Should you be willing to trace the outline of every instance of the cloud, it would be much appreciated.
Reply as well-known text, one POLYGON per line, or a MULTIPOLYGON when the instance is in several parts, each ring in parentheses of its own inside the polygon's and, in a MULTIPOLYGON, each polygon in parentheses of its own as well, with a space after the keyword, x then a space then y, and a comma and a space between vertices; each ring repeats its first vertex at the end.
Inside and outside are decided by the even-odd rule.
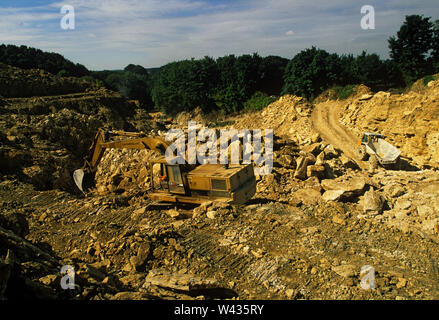
POLYGON ((313 45, 332 52, 345 53, 376 52, 384 56, 388 55, 387 38, 398 30, 406 14, 421 13, 438 18, 439 8, 435 0, 420 0, 416 2, 387 1, 369 0, 367 4, 374 5, 376 14, 376 30, 362 30, 360 24, 362 3, 345 0, 316 0, 311 3, 307 0, 194 0, 94 0, 68 0, 69 4, 74 6, 76 15, 75 30, 61 30, 59 23, 62 17, 60 9, 66 2, 55 1, 45 6, 22 8, 0 8, 0 38, 3 42, 29 45, 50 51, 57 50, 71 60, 82 63, 91 69, 122 68, 129 63, 141 64, 147 67, 159 66, 171 61, 193 57, 198 58, 207 55, 215 57, 231 53, 238 54, 257 52, 262 55, 279 55, 290 58, 300 51, 313 45))

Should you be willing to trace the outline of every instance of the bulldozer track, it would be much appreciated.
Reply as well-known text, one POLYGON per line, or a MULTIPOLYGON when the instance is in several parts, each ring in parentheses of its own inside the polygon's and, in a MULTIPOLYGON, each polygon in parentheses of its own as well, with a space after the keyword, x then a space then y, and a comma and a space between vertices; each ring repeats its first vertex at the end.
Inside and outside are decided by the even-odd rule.
POLYGON ((181 244, 188 249, 192 249, 194 253, 205 258, 214 268, 221 271, 230 277, 235 278, 239 275, 259 284, 268 283, 273 288, 280 289, 284 289, 285 287, 277 272, 279 268, 279 264, 275 258, 268 255, 258 259, 250 254, 238 254, 227 246, 220 246, 219 242, 219 238, 213 235, 200 232, 195 232, 187 230, 180 234, 185 238, 181 244))

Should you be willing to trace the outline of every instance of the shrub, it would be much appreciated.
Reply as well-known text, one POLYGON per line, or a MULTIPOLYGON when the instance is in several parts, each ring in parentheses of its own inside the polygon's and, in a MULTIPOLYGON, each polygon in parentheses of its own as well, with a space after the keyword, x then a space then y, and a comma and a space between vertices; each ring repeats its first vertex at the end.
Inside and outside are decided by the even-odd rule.
POLYGON ((250 99, 245 102, 244 107, 244 111, 256 111, 260 110, 264 108, 275 101, 276 101, 276 99, 261 92, 257 92, 253 94, 253 95, 250 99))

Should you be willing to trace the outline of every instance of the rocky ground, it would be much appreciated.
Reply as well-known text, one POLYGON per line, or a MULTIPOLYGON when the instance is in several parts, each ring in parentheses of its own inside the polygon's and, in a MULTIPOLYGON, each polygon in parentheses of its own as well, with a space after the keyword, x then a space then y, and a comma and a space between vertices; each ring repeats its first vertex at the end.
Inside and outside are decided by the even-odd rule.
MULTIPOLYGON (((369 167, 344 151, 345 147, 325 133, 335 130, 323 115, 317 127, 313 113, 328 101, 314 105, 298 97, 286 96, 258 113, 225 119, 224 124, 238 128, 275 129, 273 174, 258 177, 257 194, 246 205, 234 206, 220 202, 208 202, 200 206, 181 206, 153 203, 146 196, 149 186, 147 160, 154 155, 147 151, 107 150, 101 162, 96 176, 97 188, 84 197, 74 193, 62 183, 60 169, 69 162, 65 177, 80 163, 97 127, 104 125, 128 130, 161 133, 169 127, 183 127, 192 114, 182 114, 171 123, 159 114, 147 114, 110 91, 94 88, 87 91, 34 98, 0 98, 1 157, 0 188, 0 298, 13 299, 23 298, 120 300, 129 299, 439 299, 439 176, 434 156, 434 144, 428 143, 429 151, 420 155, 403 148, 405 164, 400 171, 369 167), (61 288, 61 266, 75 267, 75 288, 67 291, 61 288), (363 290, 360 270, 367 264, 375 269, 375 290, 363 290), (321 124, 332 127, 322 133, 321 124)), ((334 102, 335 107, 352 106, 376 99, 363 97, 365 92, 360 93, 349 101, 334 102)), ((356 135, 348 111, 336 129, 356 135)), ((414 137, 436 131, 414 127, 414 137)), ((420 106, 428 114, 433 100, 420 106)), ((399 141, 389 131, 390 141, 399 141)), ((200 123, 203 119, 201 115, 195 115, 200 123)))

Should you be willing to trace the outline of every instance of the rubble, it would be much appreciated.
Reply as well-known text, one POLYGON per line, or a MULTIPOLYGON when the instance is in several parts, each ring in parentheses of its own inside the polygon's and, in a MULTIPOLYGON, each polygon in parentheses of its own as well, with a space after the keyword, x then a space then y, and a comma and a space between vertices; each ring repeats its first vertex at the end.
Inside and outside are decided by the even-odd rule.
POLYGON ((247 204, 238 206, 219 201, 207 201, 199 206, 158 204, 146 198, 151 182, 148 160, 156 154, 146 150, 106 150, 96 172, 96 188, 85 196, 54 189, 55 180, 72 173, 58 171, 67 163, 78 169, 97 127, 103 125, 158 133, 177 121, 183 126, 194 116, 199 124, 214 122, 197 110, 179 115, 176 119, 166 119, 166 115, 133 109, 119 95, 105 90, 89 88, 82 92, 29 98, 0 97, 0 163, 0 298, 13 299, 27 298, 105 300, 193 299, 437 299, 437 269, 439 237, 439 176, 432 157, 427 162, 428 154, 435 155, 435 147, 426 128, 402 127, 408 121, 418 124, 425 115, 428 124, 434 124, 433 98, 437 85, 433 81, 426 90, 430 95, 373 93, 363 86, 352 100, 333 102, 337 104, 349 104, 342 116, 348 127, 360 124, 361 130, 390 128, 390 121, 395 121, 395 131, 402 131, 388 136, 396 141, 419 139, 423 144, 422 132, 429 142, 425 153, 416 154, 406 148, 403 154, 432 169, 422 170, 406 166, 399 170, 385 170, 379 167, 370 172, 337 144, 330 144, 312 128, 314 106, 303 98, 287 95, 261 111, 231 117, 224 123, 235 123, 237 128, 274 129, 274 167, 271 174, 257 177, 257 193, 247 204), (361 290, 359 274, 364 265, 372 265, 376 271, 376 290, 361 290), (71 265, 75 271, 75 286, 73 290, 63 290, 60 285, 63 265, 71 265), (398 102, 405 106, 401 120, 396 119, 388 109, 378 110, 379 101, 401 112, 398 102), (406 110, 416 96, 422 107, 406 110), (362 107, 374 114, 367 120, 362 107))
POLYGON ((368 100, 356 97, 341 102, 343 111, 341 122, 359 136, 364 132, 376 132, 385 135, 390 142, 402 151, 402 153, 412 165, 420 168, 439 167, 439 157, 438 108, 439 80, 431 81, 430 85, 424 86, 421 79, 408 92, 400 94, 392 94, 388 92, 379 92, 373 95, 368 94, 368 100), (422 91, 414 89, 422 86, 422 91))

